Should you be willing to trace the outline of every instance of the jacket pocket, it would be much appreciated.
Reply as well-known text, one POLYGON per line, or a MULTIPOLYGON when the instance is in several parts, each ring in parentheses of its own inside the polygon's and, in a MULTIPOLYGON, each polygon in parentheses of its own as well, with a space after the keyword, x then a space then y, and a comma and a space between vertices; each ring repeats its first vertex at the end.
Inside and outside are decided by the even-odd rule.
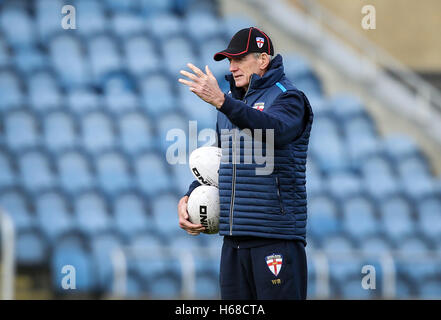
POLYGON ((279 180, 279 178, 276 174, 275 179, 276 189, 279 202, 281 214, 284 215, 285 213, 284 205, 283 204, 283 200, 282 196, 281 191, 279 180))

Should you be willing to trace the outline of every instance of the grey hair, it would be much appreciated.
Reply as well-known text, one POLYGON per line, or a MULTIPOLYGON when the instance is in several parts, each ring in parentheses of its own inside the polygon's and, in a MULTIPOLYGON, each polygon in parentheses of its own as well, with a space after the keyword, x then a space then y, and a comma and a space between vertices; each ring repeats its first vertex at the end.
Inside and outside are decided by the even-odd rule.
MULTIPOLYGON (((263 53, 256 52, 254 53, 253 53, 255 58, 258 59, 262 54, 263 53)), ((274 57, 268 54, 269 60, 269 62, 271 62, 273 58, 274 57)))

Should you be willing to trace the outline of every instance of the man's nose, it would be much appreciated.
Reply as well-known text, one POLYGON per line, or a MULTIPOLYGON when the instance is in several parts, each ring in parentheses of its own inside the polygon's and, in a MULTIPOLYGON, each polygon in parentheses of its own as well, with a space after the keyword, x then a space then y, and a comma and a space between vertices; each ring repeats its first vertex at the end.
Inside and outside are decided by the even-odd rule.
POLYGON ((230 63, 230 69, 229 67, 230 72, 233 72, 238 70, 237 63, 233 60, 231 60, 230 63))

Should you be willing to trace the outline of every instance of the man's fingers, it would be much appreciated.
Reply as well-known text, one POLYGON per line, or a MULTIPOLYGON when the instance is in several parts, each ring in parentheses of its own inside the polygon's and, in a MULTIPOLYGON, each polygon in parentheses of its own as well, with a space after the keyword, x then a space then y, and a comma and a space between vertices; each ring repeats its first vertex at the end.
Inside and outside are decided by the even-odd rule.
POLYGON ((180 73, 185 76, 194 81, 197 81, 199 78, 195 75, 192 73, 188 72, 184 70, 181 70, 180 73))
POLYGON ((211 71, 208 66, 207 64, 205 70, 206 70, 206 74, 209 76, 213 76, 214 77, 213 73, 211 71))
POLYGON ((180 78, 177 80, 181 83, 186 85, 190 87, 193 87, 195 83, 192 81, 190 81, 180 78))
POLYGON ((201 77, 205 75, 199 68, 190 63, 187 64, 187 65, 197 76, 201 77))

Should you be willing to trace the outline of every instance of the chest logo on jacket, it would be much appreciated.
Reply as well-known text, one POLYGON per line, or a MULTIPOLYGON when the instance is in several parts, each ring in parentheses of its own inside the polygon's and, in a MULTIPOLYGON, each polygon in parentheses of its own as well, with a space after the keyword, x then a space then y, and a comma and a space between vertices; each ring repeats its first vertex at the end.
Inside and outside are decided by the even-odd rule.
POLYGON ((263 111, 264 109, 264 102, 257 102, 259 103, 255 103, 253 106, 253 108, 259 110, 259 111, 263 111))

